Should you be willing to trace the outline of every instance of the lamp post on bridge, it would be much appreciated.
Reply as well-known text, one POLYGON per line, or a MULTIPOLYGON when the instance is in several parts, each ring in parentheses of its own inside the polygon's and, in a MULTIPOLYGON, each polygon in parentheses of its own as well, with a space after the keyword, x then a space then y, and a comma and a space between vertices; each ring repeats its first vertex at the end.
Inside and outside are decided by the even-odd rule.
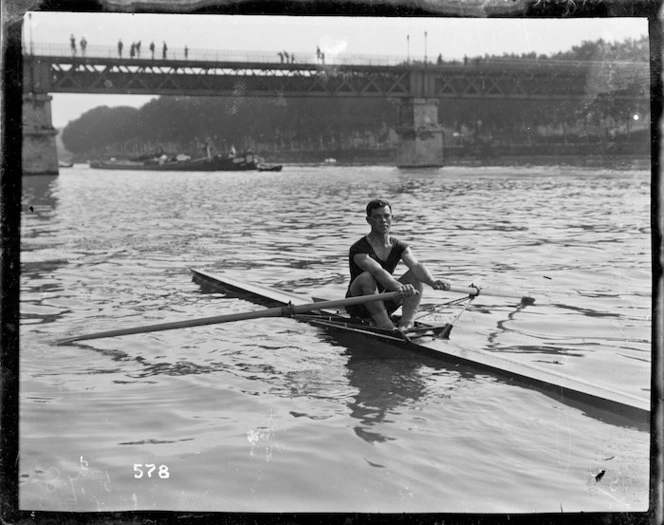
POLYGON ((32 23, 32 14, 28 12, 29 26, 29 36, 30 40, 29 45, 31 61, 30 62, 30 85, 31 83, 30 89, 31 93, 34 92, 35 86, 34 78, 35 76, 35 71, 34 50, 33 46, 32 23))
POLYGON ((411 63, 410 62, 410 42, 409 44, 410 39, 410 35, 407 35, 407 64, 411 63))
POLYGON ((427 31, 425 31, 424 34, 425 49, 424 58, 424 63, 426 67, 427 61, 427 31))
POLYGON ((34 56, 33 40, 32 33, 32 13, 28 13, 29 23, 29 31, 30 43, 29 41, 30 55, 34 56))

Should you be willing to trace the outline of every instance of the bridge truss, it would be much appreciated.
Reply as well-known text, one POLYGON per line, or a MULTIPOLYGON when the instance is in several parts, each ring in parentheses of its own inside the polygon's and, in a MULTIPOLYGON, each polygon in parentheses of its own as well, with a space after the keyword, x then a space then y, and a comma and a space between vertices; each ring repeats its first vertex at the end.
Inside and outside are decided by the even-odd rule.
POLYGON ((550 64, 544 61, 519 64, 496 61, 479 65, 447 64, 443 66, 405 64, 394 66, 253 63, 173 60, 27 56, 24 62, 24 91, 39 93, 132 94, 191 96, 329 97, 431 98, 508 99, 566 99, 583 97, 622 87, 629 82, 638 82, 645 86, 649 85, 647 64, 624 64, 602 63, 593 69, 575 62, 568 64, 550 64))

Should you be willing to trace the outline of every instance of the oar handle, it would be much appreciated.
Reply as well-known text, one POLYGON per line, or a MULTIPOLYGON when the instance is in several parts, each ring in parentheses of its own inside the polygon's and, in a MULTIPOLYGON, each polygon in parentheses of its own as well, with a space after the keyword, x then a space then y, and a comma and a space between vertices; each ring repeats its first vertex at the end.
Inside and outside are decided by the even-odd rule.
POLYGON ((476 296, 480 295, 480 289, 475 287, 465 287, 451 286, 448 291, 474 296, 476 296))

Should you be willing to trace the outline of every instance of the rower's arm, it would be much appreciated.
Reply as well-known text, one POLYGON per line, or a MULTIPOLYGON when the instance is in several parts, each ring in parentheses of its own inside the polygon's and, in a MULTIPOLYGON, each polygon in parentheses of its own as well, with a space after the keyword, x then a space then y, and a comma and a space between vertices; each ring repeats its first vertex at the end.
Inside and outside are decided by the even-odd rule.
POLYGON ((376 281, 384 287, 388 291, 398 291, 404 285, 398 281, 377 262, 365 253, 355 254, 353 258, 354 261, 362 270, 370 272, 376 281))
POLYGON ((412 271, 414 276, 420 281, 430 286, 435 289, 442 290, 449 290, 451 284, 445 280, 435 279, 424 263, 420 262, 414 255, 410 247, 402 253, 402 260, 408 268, 412 271))

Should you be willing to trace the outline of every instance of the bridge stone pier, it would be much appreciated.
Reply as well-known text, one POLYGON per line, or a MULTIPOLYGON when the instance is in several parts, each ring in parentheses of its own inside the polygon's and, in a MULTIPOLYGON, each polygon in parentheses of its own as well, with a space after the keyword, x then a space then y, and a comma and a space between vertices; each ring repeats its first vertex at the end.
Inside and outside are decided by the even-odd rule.
POLYGON ((55 175, 59 174, 56 142, 57 130, 52 126, 51 111, 51 95, 30 93, 23 96, 23 144, 22 151, 23 173, 27 175, 55 175))
POLYGON ((403 100, 399 109, 399 115, 397 133, 400 139, 397 146, 396 159, 396 166, 401 168, 442 167, 444 162, 443 153, 443 131, 438 121, 438 108, 439 100, 415 98, 403 100))

